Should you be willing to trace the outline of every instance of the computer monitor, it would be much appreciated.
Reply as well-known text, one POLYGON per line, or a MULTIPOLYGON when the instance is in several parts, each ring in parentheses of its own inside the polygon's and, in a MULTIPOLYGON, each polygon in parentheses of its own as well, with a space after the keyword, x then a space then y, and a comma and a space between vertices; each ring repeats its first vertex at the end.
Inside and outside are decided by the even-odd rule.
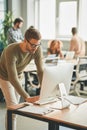
POLYGON ((48 55, 45 59, 45 63, 47 64, 50 64, 57 65, 58 61, 58 57, 56 57, 56 54, 52 54, 48 55))
POLYGON ((67 51, 65 58, 66 59, 73 59, 75 54, 75 52, 73 51, 67 51))
POLYGON ((41 86, 40 99, 45 99, 51 97, 56 97, 60 96, 58 90, 58 84, 60 83, 64 83, 64 84, 66 88, 66 91, 68 94, 70 89, 72 76, 73 70, 73 65, 74 67, 73 63, 60 63, 56 66, 46 66, 44 69, 42 84, 41 86))

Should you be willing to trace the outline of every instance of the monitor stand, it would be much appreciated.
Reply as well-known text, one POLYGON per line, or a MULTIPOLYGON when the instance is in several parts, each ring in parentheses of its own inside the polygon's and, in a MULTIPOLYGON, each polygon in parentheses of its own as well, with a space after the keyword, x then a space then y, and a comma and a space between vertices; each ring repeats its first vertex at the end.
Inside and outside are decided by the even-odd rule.
POLYGON ((70 104, 66 99, 65 101, 64 96, 68 96, 67 95, 66 89, 64 83, 60 83, 56 86, 59 88, 60 95, 59 99, 60 97, 59 109, 63 109, 69 107, 70 105, 70 104))

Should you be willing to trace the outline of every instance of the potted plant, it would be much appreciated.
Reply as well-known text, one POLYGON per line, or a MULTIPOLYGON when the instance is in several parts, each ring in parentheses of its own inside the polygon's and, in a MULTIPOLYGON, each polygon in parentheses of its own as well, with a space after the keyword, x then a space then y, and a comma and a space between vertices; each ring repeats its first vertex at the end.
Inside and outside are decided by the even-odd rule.
POLYGON ((1 24, 2 28, 1 27, 0 40, 0 51, 4 51, 3 50, 8 44, 7 39, 7 35, 8 29, 12 26, 13 22, 13 16, 12 12, 8 11, 9 12, 5 13, 5 15, 4 19, 1 24))

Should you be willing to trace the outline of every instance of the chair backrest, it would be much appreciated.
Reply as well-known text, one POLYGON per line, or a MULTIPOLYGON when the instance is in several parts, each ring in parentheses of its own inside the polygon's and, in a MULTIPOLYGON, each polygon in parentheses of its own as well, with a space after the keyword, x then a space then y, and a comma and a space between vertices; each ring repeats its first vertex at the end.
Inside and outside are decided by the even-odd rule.
POLYGON ((79 57, 78 59, 78 63, 76 69, 76 75, 78 78, 79 79, 83 77, 87 77, 87 56, 83 56, 85 57, 79 57))

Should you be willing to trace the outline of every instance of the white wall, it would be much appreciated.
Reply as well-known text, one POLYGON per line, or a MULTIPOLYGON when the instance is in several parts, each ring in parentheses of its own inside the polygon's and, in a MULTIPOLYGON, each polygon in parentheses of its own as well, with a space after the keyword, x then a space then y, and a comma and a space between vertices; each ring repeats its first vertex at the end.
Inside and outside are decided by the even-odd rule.
POLYGON ((8 0, 8 9, 13 12, 14 17, 18 17, 21 16, 21 5, 20 7, 21 3, 21 0, 8 0))
POLYGON ((80 0, 80 4, 79 13, 80 17, 79 22, 79 28, 80 36, 84 38, 83 39, 87 41, 87 13, 86 15, 87 9, 87 0, 80 0))
MULTIPOLYGON (((24 14, 24 15, 22 14, 24 13, 22 12, 26 12, 22 10, 22 8, 23 6, 26 10, 26 7, 24 7, 23 2, 22 0, 8 0, 8 10, 12 11, 13 13, 14 19, 18 17, 23 17, 24 21, 24 25, 22 29, 23 34, 26 27, 25 24, 26 26, 26 20, 24 19, 25 13, 24 14)), ((24 1, 25 1, 26 0, 24 0, 24 1)))
POLYGON ((27 22, 27 27, 32 26, 30 25, 35 25, 34 20, 35 22, 35 18, 34 5, 34 0, 27 0, 27 13, 28 11, 27 15, 27 19, 28 17, 27 22))
POLYGON ((22 27, 24 33, 25 31, 29 26, 34 25, 34 16, 35 18, 34 13, 34 0, 19 0, 21 1, 20 6, 21 4, 21 16, 22 16, 24 20, 23 29, 22 27))
POLYGON ((55 34, 55 26, 56 20, 55 22, 56 18, 56 6, 55 2, 56 4, 55 0, 40 0, 40 24, 39 22, 40 26, 40 31, 42 35, 43 40, 44 39, 49 39, 47 38, 52 39, 54 39, 56 35, 55 34))
POLYGON ((8 10, 12 11, 13 13, 14 18, 19 17, 21 16, 24 20, 24 23, 22 29, 23 35, 25 31, 30 25, 32 25, 33 22, 34 24, 34 13, 33 8, 34 10, 33 4, 34 6, 34 0, 8 0, 8 10), (26 19, 29 18, 31 19, 26 19))

